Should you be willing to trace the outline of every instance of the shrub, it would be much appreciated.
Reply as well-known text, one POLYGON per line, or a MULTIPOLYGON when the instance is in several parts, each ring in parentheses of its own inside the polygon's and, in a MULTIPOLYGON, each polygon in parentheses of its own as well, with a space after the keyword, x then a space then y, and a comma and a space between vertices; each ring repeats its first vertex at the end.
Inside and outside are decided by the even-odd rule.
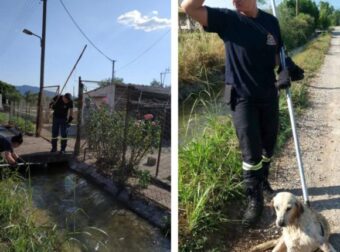
POLYGON ((307 14, 300 13, 299 15, 294 17, 285 15, 280 19, 280 23, 282 38, 287 49, 290 50, 300 46, 306 43, 309 39, 313 33, 314 29, 314 18, 307 14))
POLYGON ((132 175, 143 157, 148 153, 158 146, 160 138, 160 126, 158 122, 154 121, 138 121, 129 115, 126 126, 125 117, 117 112, 111 112, 105 108, 98 109, 90 111, 90 115, 85 125, 86 137, 90 148, 96 155, 97 162, 100 168, 110 174, 117 182, 124 183, 128 177, 132 175))

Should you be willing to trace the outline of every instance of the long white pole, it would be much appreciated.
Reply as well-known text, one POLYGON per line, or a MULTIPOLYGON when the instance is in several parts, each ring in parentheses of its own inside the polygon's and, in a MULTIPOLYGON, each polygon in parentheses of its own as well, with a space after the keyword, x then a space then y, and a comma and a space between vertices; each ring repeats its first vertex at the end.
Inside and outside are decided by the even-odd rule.
MULTIPOLYGON (((293 136, 296 154, 297 161, 298 165, 300 178, 302 187, 303 196, 305 204, 309 206, 310 205, 306 183, 305 178, 303 165, 301 155, 300 145, 298 135, 297 133, 295 120, 293 106, 291 96, 290 88, 288 87, 286 90, 286 96, 289 114, 291 125, 293 136)), ((280 51, 280 58, 281 64, 283 68, 286 68, 285 59, 285 52, 283 46, 280 51)), ((277 16, 276 8, 275 1, 276 0, 271 0, 273 14, 276 18, 277 16)))

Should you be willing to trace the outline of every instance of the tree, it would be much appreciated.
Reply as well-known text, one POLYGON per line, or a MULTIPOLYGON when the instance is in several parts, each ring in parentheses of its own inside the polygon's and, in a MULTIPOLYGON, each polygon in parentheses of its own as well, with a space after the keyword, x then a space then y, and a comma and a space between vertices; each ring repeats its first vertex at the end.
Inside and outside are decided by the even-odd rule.
POLYGON ((0 92, 2 93, 3 97, 3 101, 6 101, 7 98, 11 104, 12 101, 16 101, 20 100, 21 96, 21 95, 16 89, 13 85, 0 81, 0 92))
POLYGON ((328 2, 320 1, 320 12, 319 23, 319 27, 323 29, 327 29, 331 24, 331 17, 334 11, 333 5, 332 7, 328 2))
POLYGON ((335 10, 337 11, 334 11, 330 18, 331 20, 331 24, 332 26, 336 26, 340 25, 340 10, 335 10))
MULTIPOLYGON (((112 82, 110 81, 113 79, 109 78, 107 79, 105 79, 99 82, 98 84, 100 87, 104 87, 110 85, 111 85, 112 82)), ((114 77, 114 84, 124 84, 124 82, 123 78, 114 77)))
POLYGON ((153 79, 153 81, 149 84, 153 87, 163 87, 162 83, 160 82, 155 79, 153 79))
POLYGON ((310 0, 284 0, 281 5, 283 5, 287 7, 290 11, 289 12, 294 15, 297 16, 296 9, 298 6, 298 13, 302 13, 307 14, 314 18, 314 22, 313 25, 315 29, 319 18, 319 10, 315 2, 310 0))

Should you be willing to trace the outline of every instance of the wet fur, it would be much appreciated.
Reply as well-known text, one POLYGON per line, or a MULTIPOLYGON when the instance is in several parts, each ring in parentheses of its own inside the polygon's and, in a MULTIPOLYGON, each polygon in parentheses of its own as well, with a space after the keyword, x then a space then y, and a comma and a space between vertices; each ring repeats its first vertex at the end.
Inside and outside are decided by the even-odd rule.
POLYGON ((282 236, 277 240, 268 241, 255 247, 251 250, 252 252, 259 251, 265 251, 274 247, 273 252, 311 252, 315 251, 319 248, 321 251, 328 252, 337 252, 328 241, 330 230, 327 220, 322 215, 303 205, 293 194, 287 192, 283 192, 276 195, 272 201, 276 214, 276 225, 283 228, 282 236))

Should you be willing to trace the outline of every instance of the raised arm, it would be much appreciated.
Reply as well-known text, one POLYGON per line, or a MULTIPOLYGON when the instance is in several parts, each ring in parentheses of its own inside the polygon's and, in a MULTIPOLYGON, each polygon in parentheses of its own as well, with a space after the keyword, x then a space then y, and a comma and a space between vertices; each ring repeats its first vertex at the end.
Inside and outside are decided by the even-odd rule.
POLYGON ((185 13, 186 13, 191 17, 198 22, 203 26, 207 26, 208 24, 208 17, 206 8, 203 6, 204 0, 184 0, 181 4, 181 6, 185 13))

